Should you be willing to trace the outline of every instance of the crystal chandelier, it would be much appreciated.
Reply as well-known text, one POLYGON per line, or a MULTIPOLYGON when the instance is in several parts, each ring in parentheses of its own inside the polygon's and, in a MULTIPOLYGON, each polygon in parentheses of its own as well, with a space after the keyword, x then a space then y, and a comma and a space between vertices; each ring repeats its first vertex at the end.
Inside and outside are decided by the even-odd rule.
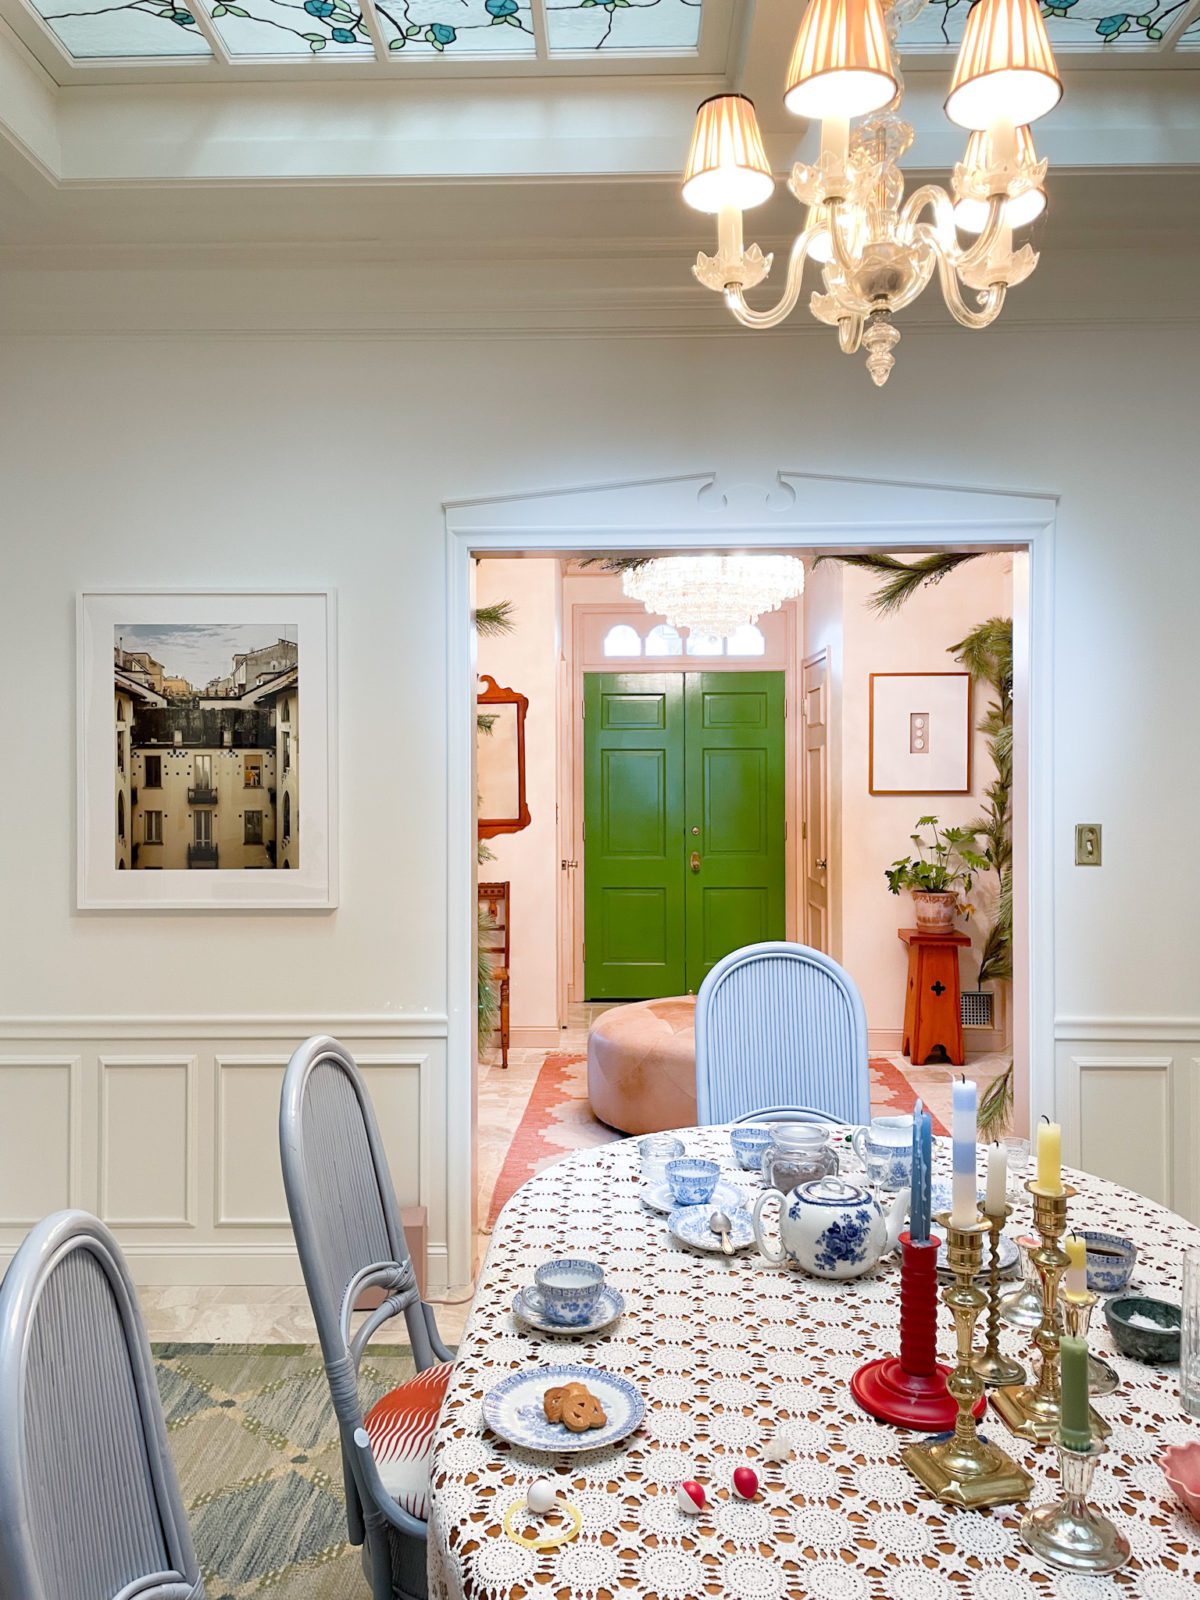
POLYGON ((641 602, 649 613, 664 616, 673 628, 686 628, 695 634, 725 638, 803 592, 804 572, 802 561, 791 556, 729 555, 656 558, 623 574, 623 589, 627 596, 641 602))
POLYGON ((723 294, 731 313, 748 328, 773 328, 791 313, 800 299, 806 261, 818 264, 825 290, 810 297, 812 315, 836 329, 843 353, 866 349, 868 370, 877 386, 887 381, 900 335, 893 317, 921 295, 935 271, 947 308, 963 327, 985 328, 999 316, 1008 289, 1030 276, 1039 259, 1028 244, 1014 249, 1013 232, 1044 210, 1046 162, 1038 160, 1028 125, 1055 107, 1063 91, 1037 0, 978 0, 969 13, 945 108, 950 120, 971 131, 963 161, 953 169, 952 192, 926 183, 906 198, 899 163, 913 142, 913 128, 898 113, 903 91, 896 34, 922 11, 928 0, 896 0, 885 12, 881 0, 809 0, 789 66, 784 104, 798 116, 821 121, 820 157, 814 165, 795 163, 786 187, 807 210, 804 227, 792 244, 782 297, 771 310, 755 311, 744 296, 767 277, 773 257, 743 243, 742 212, 767 200, 775 187, 751 100, 737 94, 719 95, 699 106, 682 191, 687 204, 718 216, 718 252, 698 255, 693 271, 702 284, 723 294))

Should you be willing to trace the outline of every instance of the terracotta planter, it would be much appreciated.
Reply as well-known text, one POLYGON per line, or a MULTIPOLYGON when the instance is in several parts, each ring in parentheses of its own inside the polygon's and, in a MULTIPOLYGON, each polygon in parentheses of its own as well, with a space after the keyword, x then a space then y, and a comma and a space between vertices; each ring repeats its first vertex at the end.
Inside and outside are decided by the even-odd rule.
POLYGON ((957 896, 951 891, 911 891, 917 929, 922 932, 947 934, 953 931, 957 907, 957 896))

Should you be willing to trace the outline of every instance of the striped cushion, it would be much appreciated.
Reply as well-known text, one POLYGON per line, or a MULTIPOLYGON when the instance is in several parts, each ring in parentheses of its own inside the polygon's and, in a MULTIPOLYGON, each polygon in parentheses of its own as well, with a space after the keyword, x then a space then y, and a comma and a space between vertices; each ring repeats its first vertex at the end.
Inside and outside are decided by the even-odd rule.
POLYGON ((452 1363, 437 1364, 412 1377, 380 1399, 365 1416, 364 1424, 383 1486, 399 1505, 415 1517, 426 1520, 429 1477, 429 1459, 435 1427, 453 1367, 452 1363))

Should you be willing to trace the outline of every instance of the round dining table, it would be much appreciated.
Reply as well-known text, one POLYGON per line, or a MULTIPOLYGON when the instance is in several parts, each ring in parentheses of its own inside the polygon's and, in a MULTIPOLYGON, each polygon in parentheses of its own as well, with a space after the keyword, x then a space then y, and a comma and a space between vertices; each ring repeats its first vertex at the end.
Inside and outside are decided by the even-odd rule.
MULTIPOLYGON (((842 1283, 809 1277, 793 1265, 773 1267, 753 1248, 728 1258, 674 1244, 665 1218, 642 1205, 637 1145, 630 1140, 566 1157, 526 1183, 509 1201, 495 1227, 434 1440, 429 1518, 429 1575, 431 1600, 974 1600, 1091 1600, 1133 1594, 1151 1600, 1195 1600, 1200 1591, 1200 1525, 1176 1500, 1158 1464, 1166 1445, 1200 1440, 1200 1426, 1180 1405, 1178 1366, 1146 1366, 1118 1354, 1097 1306, 1090 1344, 1120 1375, 1119 1391, 1094 1403, 1113 1430, 1095 1475, 1092 1499, 1129 1537, 1133 1559, 1112 1577, 1074 1575, 1048 1568, 1019 1539, 1024 1504, 963 1511, 933 1499, 901 1463, 901 1449, 920 1435, 876 1421, 857 1406, 849 1380, 865 1359, 899 1351, 899 1261, 892 1254, 861 1278, 842 1283), (511 1373, 572 1362, 624 1375, 646 1401, 644 1421, 623 1443, 569 1457, 512 1447, 490 1433, 481 1414, 484 1395, 511 1373), (513 1315, 512 1300, 545 1259, 568 1254, 596 1259, 625 1301, 624 1315, 599 1333, 575 1337, 531 1332, 513 1315), (535 1479, 546 1476, 582 1516, 579 1535, 554 1550, 534 1551, 506 1536, 503 1518, 535 1479), (702 1483, 707 1503, 699 1515, 685 1515, 676 1497, 682 1479, 702 1483), (761 1486, 751 1501, 734 1494, 731 1474, 740 1463, 754 1467, 761 1486), (783 1462, 765 1460, 764 1445, 780 1433, 792 1449, 783 1462)), ((1152 1295, 1179 1302, 1183 1249, 1200 1243, 1200 1229, 1155 1203, 1086 1173, 1070 1172, 1072 1225, 1124 1234, 1138 1246, 1134 1285, 1152 1295)), ((1057 1452, 1013 1436, 990 1409, 980 1427, 1033 1475, 1032 1506, 1057 1496, 1057 1452)), ((726 1127, 680 1130, 689 1154, 714 1157, 752 1203, 762 1183, 734 1165, 726 1127)), ((1029 1363, 1030 1334, 1005 1326, 1002 1348, 1029 1363)), ((1031 1228, 1027 1195, 1016 1198, 1009 1233, 1031 1228)), ((952 1361, 952 1319, 941 1310, 938 1355, 952 1361)), ((934 1180, 949 1176, 949 1141, 938 1140, 934 1157, 934 1180)))

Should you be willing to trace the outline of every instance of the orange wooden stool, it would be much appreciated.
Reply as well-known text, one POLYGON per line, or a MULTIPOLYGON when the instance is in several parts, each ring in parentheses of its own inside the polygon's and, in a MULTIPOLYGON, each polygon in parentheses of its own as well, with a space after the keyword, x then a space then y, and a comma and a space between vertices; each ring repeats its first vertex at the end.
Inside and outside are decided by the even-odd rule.
POLYGON ((961 1066, 964 1060, 958 950, 972 942, 965 933, 933 934, 909 928, 898 930, 898 938, 908 947, 908 972, 902 1049, 913 1065, 925 1065, 936 1047, 941 1046, 950 1064, 961 1066))

